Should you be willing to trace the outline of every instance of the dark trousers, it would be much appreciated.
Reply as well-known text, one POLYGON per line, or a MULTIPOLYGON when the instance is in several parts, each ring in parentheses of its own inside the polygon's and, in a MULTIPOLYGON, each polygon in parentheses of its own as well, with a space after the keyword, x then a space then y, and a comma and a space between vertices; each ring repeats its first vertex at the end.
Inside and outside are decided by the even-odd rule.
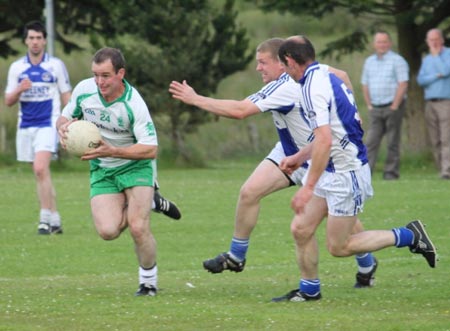
POLYGON ((386 136, 387 144, 387 155, 384 167, 384 179, 395 179, 399 177, 400 159, 400 151, 401 135, 402 121, 405 109, 405 102, 402 102, 398 109, 394 111, 388 107, 374 107, 369 113, 369 124, 370 124, 366 140, 366 144, 369 162, 372 173, 374 173, 375 166, 377 159, 379 150, 383 137, 386 136))

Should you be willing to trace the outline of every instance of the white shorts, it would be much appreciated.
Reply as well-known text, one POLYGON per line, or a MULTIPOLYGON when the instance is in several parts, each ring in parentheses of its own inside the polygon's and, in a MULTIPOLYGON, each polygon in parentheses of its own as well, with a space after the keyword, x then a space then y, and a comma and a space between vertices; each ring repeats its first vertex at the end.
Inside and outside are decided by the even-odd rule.
MULTIPOLYGON (((267 155, 266 159, 268 159, 272 161, 278 166, 281 162, 286 156, 283 148, 281 142, 277 142, 277 143, 270 153, 267 155)), ((302 180, 305 175, 308 169, 304 167, 300 167, 290 175, 285 174, 291 181, 297 185, 301 185, 302 184, 302 180)))
MULTIPOLYGON (((324 172, 315 187, 314 192, 315 195, 326 199, 328 210, 328 214, 335 216, 354 216, 363 211, 363 206, 365 201, 373 196, 373 189, 371 183, 371 174, 369 165, 367 163, 358 170, 341 173, 336 173, 324 172)), ((305 180, 306 181, 307 174, 306 173, 305 180)))
POLYGON ((53 153, 57 153, 58 141, 58 137, 56 129, 53 127, 45 127, 41 128, 35 127, 28 128, 18 128, 16 135, 16 146, 17 160, 24 162, 33 162, 35 157, 36 152, 43 151, 48 151, 53 153))

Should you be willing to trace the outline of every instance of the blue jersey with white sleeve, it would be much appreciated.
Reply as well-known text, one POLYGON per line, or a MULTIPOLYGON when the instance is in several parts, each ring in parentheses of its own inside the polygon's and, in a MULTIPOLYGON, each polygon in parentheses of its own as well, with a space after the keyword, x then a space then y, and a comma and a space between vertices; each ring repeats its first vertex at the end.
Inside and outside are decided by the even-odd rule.
POLYGON ((47 127, 52 125, 52 120, 60 115, 61 107, 61 103, 60 94, 71 91, 71 87, 68 74, 64 63, 59 59, 55 57, 51 57, 48 53, 45 53, 41 62, 34 66, 27 55, 19 59, 11 64, 8 74, 7 86, 4 93, 11 93, 17 88, 21 81, 26 78, 30 79, 32 83, 32 87, 21 94, 19 101, 19 120, 18 124, 19 128, 38 127, 47 127))

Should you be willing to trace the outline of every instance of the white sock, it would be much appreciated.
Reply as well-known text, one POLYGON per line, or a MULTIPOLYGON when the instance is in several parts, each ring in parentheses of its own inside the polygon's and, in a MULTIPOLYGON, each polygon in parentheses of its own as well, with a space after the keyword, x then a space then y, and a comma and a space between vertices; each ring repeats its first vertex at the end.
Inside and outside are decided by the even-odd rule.
POLYGON ((51 213, 50 224, 52 226, 61 226, 61 220, 59 212, 56 211, 51 213))
POLYGON ((51 211, 48 209, 41 209, 40 212, 40 221, 41 223, 45 223, 50 224, 51 220, 51 211))
POLYGON ((373 267, 373 265, 369 267, 358 267, 358 272, 366 274, 372 271, 373 267))
POLYGON ((141 267, 139 267, 139 284, 143 284, 152 285, 156 288, 157 288, 158 275, 157 274, 158 269, 156 263, 152 268, 148 269, 145 269, 141 267))

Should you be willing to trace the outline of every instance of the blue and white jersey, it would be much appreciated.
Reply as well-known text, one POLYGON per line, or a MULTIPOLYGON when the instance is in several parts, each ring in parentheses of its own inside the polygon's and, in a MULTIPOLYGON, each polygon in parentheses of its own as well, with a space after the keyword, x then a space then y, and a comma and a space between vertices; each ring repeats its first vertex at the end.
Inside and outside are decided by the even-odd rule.
POLYGON ((299 96, 300 94, 300 87, 288 74, 283 73, 278 80, 268 83, 258 92, 249 96, 248 99, 254 103, 259 108, 261 112, 271 111, 274 123, 278 133, 280 141, 286 156, 292 155, 299 151, 299 149, 313 140, 313 135, 312 131, 309 127, 308 122, 300 110, 299 96))
POLYGON ((28 90, 22 93, 19 100, 19 119, 18 124, 19 128, 38 127, 47 127, 52 125, 52 117, 55 118, 60 115, 61 107, 60 93, 71 92, 71 87, 68 74, 64 63, 58 58, 52 57, 45 53, 41 62, 34 66, 27 55, 12 63, 9 69, 7 83, 5 91, 6 94, 13 92, 18 86, 23 79, 28 78, 32 81, 32 87, 28 90))
POLYGON ((299 82, 301 86, 301 104, 310 124, 312 130, 325 125, 329 125, 332 133, 332 144, 329 163, 325 171, 332 172, 345 172, 358 169, 368 162, 367 157, 366 148, 363 142, 363 132, 360 119, 352 92, 345 85, 343 81, 315 61, 306 70, 304 76, 299 82))

